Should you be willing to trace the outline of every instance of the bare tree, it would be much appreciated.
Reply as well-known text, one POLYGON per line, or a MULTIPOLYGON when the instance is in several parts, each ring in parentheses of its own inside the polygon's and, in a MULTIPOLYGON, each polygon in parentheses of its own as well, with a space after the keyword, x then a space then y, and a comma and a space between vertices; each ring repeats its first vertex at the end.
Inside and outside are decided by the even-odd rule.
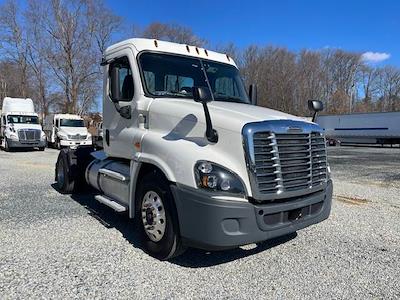
POLYGON ((18 6, 15 0, 7 0, 0 8, 0 26, 3 30, 0 31, 1 51, 8 60, 15 62, 18 67, 18 79, 19 85, 18 92, 19 96, 26 97, 28 88, 28 67, 27 58, 28 52, 27 45, 29 44, 23 28, 18 20, 20 13, 18 6))
POLYGON ((141 32, 140 31, 140 36, 147 38, 150 38, 185 44, 192 45, 200 47, 204 46, 208 43, 204 40, 195 35, 191 29, 187 27, 176 24, 167 24, 158 22, 154 22, 149 25, 141 32))

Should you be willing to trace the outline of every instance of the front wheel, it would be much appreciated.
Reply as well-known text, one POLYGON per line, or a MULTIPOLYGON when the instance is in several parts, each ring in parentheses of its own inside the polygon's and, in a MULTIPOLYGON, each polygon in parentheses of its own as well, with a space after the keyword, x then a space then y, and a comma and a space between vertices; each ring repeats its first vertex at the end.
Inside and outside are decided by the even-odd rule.
POLYGON ((185 250, 181 243, 177 215, 172 194, 167 181, 162 175, 157 172, 152 172, 144 177, 138 189, 136 207, 136 217, 143 242, 145 250, 154 257, 161 260, 166 260, 182 254, 185 250))
POLYGON ((55 146, 56 144, 56 149, 61 150, 62 146, 61 145, 60 139, 57 138, 56 141, 55 146))
POLYGON ((7 137, 3 138, 6 139, 4 141, 5 145, 4 143, 4 149, 6 152, 10 152, 11 150, 11 149, 9 145, 7 137))

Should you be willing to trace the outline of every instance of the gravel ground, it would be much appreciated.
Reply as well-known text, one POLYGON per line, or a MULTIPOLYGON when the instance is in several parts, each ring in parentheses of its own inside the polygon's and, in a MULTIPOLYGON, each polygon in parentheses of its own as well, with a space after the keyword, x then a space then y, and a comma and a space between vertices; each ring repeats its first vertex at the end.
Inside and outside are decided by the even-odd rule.
POLYGON ((333 298, 400 298, 400 149, 361 148, 345 147, 330 149, 330 160, 333 172, 335 197, 331 216, 328 220, 300 231, 296 234, 264 243, 257 247, 251 245, 234 250, 212 253, 189 249, 187 253, 171 262, 160 262, 145 254, 138 243, 132 223, 125 215, 118 215, 108 208, 94 201, 90 195, 75 197, 60 194, 52 188, 57 151, 47 148, 45 152, 20 152, 12 153, 0 152, 0 299, 69 298, 199 298, 275 298, 279 299, 298 298, 304 299, 333 298))

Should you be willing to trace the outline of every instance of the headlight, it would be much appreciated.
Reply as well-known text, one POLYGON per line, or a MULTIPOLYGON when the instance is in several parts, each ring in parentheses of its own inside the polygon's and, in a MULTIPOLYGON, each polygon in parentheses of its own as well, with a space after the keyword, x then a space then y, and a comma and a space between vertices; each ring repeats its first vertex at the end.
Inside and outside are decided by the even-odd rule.
POLYGON ((198 161, 194 168, 194 172, 197 186, 200 188, 212 191, 216 191, 223 192, 245 195, 245 189, 243 184, 239 177, 231 171, 226 169, 221 166, 211 162, 205 161, 198 161))
POLYGON ((58 133, 58 137, 61 139, 68 139, 68 136, 64 134, 58 133))
POLYGON ((92 136, 89 132, 87 135, 87 138, 85 139, 89 140, 93 137, 92 136))
POLYGON ((19 139, 17 135, 18 134, 12 133, 10 133, 10 139, 17 140, 19 139))

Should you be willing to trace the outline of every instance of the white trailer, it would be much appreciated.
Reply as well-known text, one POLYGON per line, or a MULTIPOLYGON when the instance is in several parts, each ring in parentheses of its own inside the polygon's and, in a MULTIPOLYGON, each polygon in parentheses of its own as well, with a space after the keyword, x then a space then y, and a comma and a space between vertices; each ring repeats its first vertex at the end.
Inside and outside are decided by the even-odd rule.
POLYGON ((33 101, 29 98, 17 98, 5 97, 2 105, 0 126, 0 144, 4 150, 9 151, 15 148, 37 148, 42 151, 45 149, 46 143, 46 137, 39 122, 39 118, 37 113, 35 113, 33 101))
MULTIPOLYGON (((332 184, 322 128, 316 124, 294 116, 256 105, 256 90, 253 85, 248 95, 235 62, 227 55, 192 46, 147 39, 130 39, 109 47, 104 53, 103 116, 104 151, 91 152, 90 148, 64 149, 60 152, 56 165, 56 179, 59 190, 65 193, 78 192, 82 186, 89 185, 98 190, 95 199, 119 212, 127 211, 130 218, 134 218, 145 249, 152 255, 160 259, 167 259, 180 254, 188 246, 206 249, 225 249, 258 242, 291 233, 326 219, 330 213, 332 194, 332 184)), ((320 101, 314 101, 313 110, 322 109, 320 101)))
POLYGON ((44 125, 44 129, 47 136, 48 143, 54 146, 58 149, 60 149, 63 147, 68 147, 75 148, 79 146, 88 146, 92 145, 92 136, 88 131, 85 125, 83 118, 78 115, 70 114, 54 114, 46 117, 44 125))
POLYGON ((383 112, 381 113, 360 113, 337 115, 322 115, 317 117, 316 122, 325 129, 326 136, 334 145, 336 141, 342 144, 400 144, 400 112, 383 112))

